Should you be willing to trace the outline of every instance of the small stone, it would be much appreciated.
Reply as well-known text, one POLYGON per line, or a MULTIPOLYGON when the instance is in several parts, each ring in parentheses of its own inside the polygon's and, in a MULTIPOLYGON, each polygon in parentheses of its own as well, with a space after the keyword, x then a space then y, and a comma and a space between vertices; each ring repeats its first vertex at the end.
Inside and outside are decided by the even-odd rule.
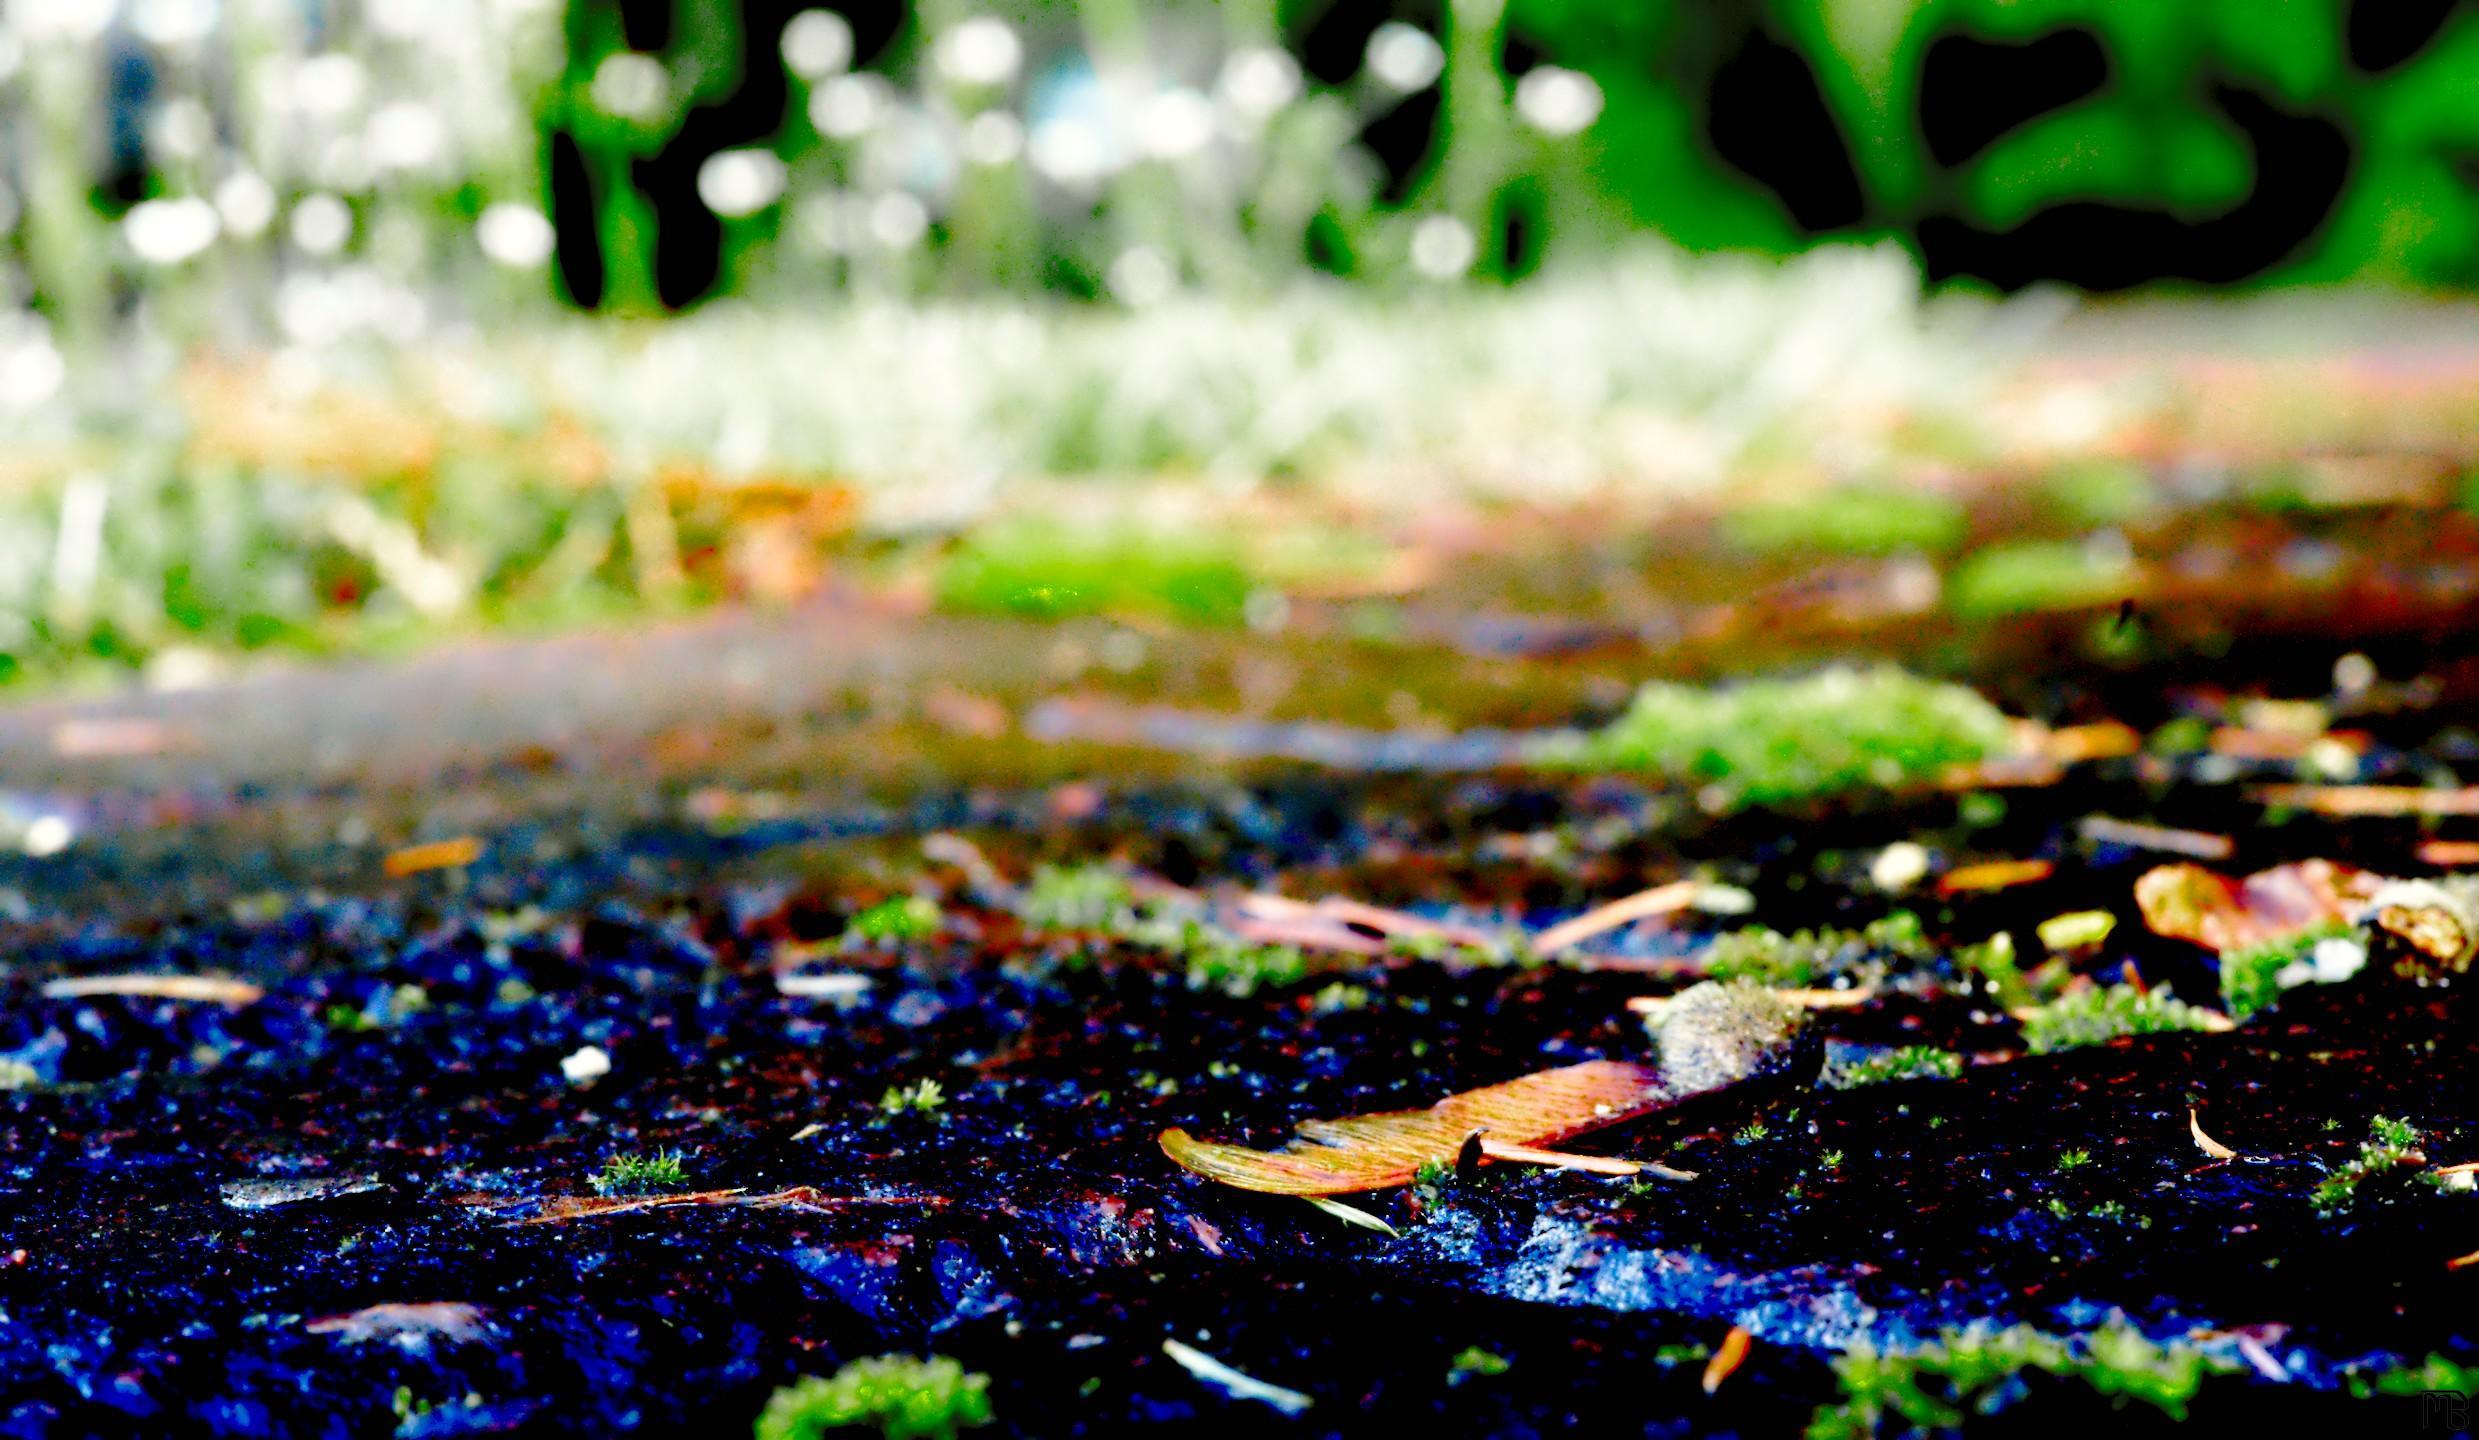
POLYGON ((590 1083, 608 1074, 612 1068, 612 1058, 602 1047, 588 1045, 563 1058, 560 1063, 562 1074, 568 1083, 581 1085, 590 1083))
POLYGON ((382 1187, 375 1177, 364 1175, 332 1176, 241 1179, 227 1182, 220 1187, 221 1202, 232 1208, 247 1211, 261 1211, 375 1191, 382 1187))
POLYGON ((1876 857, 1871 866, 1871 880, 1880 890, 1897 893, 1908 889, 1924 878, 1930 869, 1931 857, 1926 848, 1909 840, 1887 845, 1876 857))

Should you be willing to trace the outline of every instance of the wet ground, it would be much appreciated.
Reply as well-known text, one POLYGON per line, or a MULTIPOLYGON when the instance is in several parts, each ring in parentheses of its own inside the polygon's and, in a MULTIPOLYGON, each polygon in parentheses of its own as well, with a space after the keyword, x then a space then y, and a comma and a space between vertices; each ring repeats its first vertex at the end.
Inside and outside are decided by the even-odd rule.
MULTIPOLYGON (((1592 905, 1692 872, 1745 891, 1766 924, 1860 923, 1906 903, 1941 947, 1984 939, 2078 909, 2117 915, 2113 939, 2075 965, 2213 996, 2204 952, 2145 933, 2131 889, 2167 852, 2092 815, 2230 837, 2230 872, 2311 856, 2423 874, 2422 841, 2479 837, 2479 819, 2333 819, 2266 802, 2260 786, 2302 779, 2298 755, 2222 747, 2098 758, 2004 786, 1927 790, 1724 815, 1655 782, 1528 773, 1507 736, 1607 718, 1647 675, 1711 676, 1875 653, 1978 683, 2011 712, 2058 726, 2226 713, 2247 696, 2323 700, 2363 783, 2479 782, 2479 526, 2451 507, 2452 457, 2414 456, 2373 499, 2274 505, 2218 493, 2104 531, 2117 589, 2061 607, 1957 621, 1916 559, 1719 559, 1696 527, 1617 535, 1590 521, 1472 546, 1440 583, 1397 598, 1300 602, 1276 634, 926 616, 858 584, 791 613, 705 617, 617 637, 490 641, 389 665, 256 673, 204 692, 23 704, 0 714, 0 945, 0 1418, 5 1434, 739 1433, 775 1387, 865 1354, 939 1351, 987 1373, 1001 1429, 1049 1436, 1200 1423, 1259 1432, 1789 1434, 1839 1395, 1832 1357, 1981 1321, 2080 1334, 2114 1319, 2213 1356, 2193 1424, 2419 1423, 2416 1399, 2353 1400, 2351 1378, 2473 1347, 2479 1198, 2403 1183, 2329 1216, 2312 1195, 2383 1114, 2413 1121, 2435 1166, 2479 1158, 2479 1104, 2459 991, 2366 983, 2299 990, 2241 1027, 2027 1057, 2000 1006, 1907 994, 1816 1020, 1836 1045, 1940 1044, 1973 1058, 1959 1077, 1834 1090, 1766 1085, 1701 1097, 1575 1144, 1696 1172, 1682 1182, 1486 1167, 1435 1193, 1358 1196, 1396 1237, 1180 1172, 1155 1145, 1168 1125, 1271 1146, 1299 1119, 1389 1108, 1651 1044, 1628 999, 1675 989, 1722 914, 1605 938, 1566 966, 1333 955, 1303 979, 1229 994, 1141 944, 1027 924, 1013 893, 1039 863, 1096 860, 1189 892, 1336 896, 1533 933, 1592 905), (1983 859, 2049 860, 2036 885, 1894 900, 1870 879, 1870 857, 1897 840, 1925 844, 1940 872, 1983 859), (591 1184, 614 1156, 679 1153, 666 1203, 614 1207, 591 1184), (1202 1379, 1164 1353, 1172 1339, 1312 1401, 1288 1412, 1202 1379), (223 976, 255 991, 196 999, 81 992, 64 979, 223 976), (913 892, 940 904, 929 934, 841 941, 854 916, 913 892), (885 1094, 930 1080, 947 1099, 932 1113, 887 1113, 885 1094), (1755 1345, 1708 1393, 1709 1358, 1736 1325, 1755 1345), (2188 1134, 2190 1106, 2241 1159, 2213 1160, 2188 1134), (822 993, 784 994, 785 970, 838 977, 822 993)), ((2075 1384, 2037 1382, 1990 1428, 2168 1424, 2075 1384)), ((2001 495, 1974 510, 1977 535, 2079 535, 2001 495)))

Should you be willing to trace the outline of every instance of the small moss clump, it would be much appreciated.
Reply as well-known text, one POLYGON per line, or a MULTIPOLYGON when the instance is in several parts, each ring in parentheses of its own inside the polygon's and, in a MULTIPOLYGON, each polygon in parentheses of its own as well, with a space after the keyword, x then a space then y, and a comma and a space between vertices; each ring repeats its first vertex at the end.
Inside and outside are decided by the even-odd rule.
POLYGON ((2159 1344, 2121 1321, 2104 1326, 2077 1340, 2027 1327, 1948 1329, 1935 1341, 1910 1354, 1884 1354, 1862 1343, 1834 1362, 1843 1398, 1816 1411, 1806 1432, 1810 1440, 1859 1440, 1884 1434, 1938 1434, 1961 1431, 1969 1421, 1997 1413, 2027 1396, 2026 1378, 2079 1382, 2104 1397, 2143 1403, 2179 1421, 2207 1374, 2225 1372, 2233 1367, 2190 1344, 2159 1344))
POLYGON ((1828 1088, 1847 1089, 1882 1083, 1916 1079, 1950 1079, 1958 1077, 1962 1059, 1957 1053, 1931 1046, 1915 1045, 1901 1048, 1828 1070, 1822 1081, 1828 1088))
POLYGON ((678 1187, 686 1182, 684 1157, 679 1151, 660 1151, 644 1154, 622 1154, 611 1157, 589 1183, 599 1193, 605 1195, 630 1195, 655 1193, 678 1187))
POLYGON ((755 1440, 821 1440, 831 1432, 851 1428, 872 1428, 889 1440, 952 1440, 960 1431, 989 1424, 993 1418, 986 1375, 967 1371, 953 1358, 887 1355, 852 1361, 830 1377, 807 1376, 773 1393, 755 1426, 755 1440))
POLYGON ((1236 625, 1244 619, 1254 583, 1246 556, 1233 541, 1216 533, 1157 531, 1120 526, 1087 527, 1028 522, 990 526, 977 531, 949 556, 937 579, 938 601, 947 609, 1051 619, 1090 614, 1136 615, 1201 624, 1236 625))
POLYGON ((1571 768, 1639 771, 1707 788, 1727 805, 1764 804, 1825 797, 1860 789, 1912 786, 2005 749, 2011 726, 2004 714, 1968 687, 1923 679, 1891 665, 1867 669, 1836 667, 1795 679, 1752 681, 1714 688, 1659 682, 1641 688, 1627 712, 1601 731, 1545 741, 1534 752, 1542 763, 1571 768))
POLYGON ((1718 980, 1744 979, 1772 987, 1806 988, 1862 967, 1874 958, 1887 957, 1904 961, 1925 961, 1935 956, 1916 915, 1908 911, 1896 911, 1858 930, 1828 927, 1785 934, 1762 926, 1750 926, 1715 937, 1705 953, 1705 974, 1718 980))
POLYGON ((946 1097, 942 1085, 934 1079, 924 1079, 908 1086, 891 1086, 884 1092, 879 1103, 880 1112, 892 1117, 910 1113, 932 1115, 946 1104, 946 1097))
POLYGON ((2367 1399, 2374 1395, 2411 1396, 2440 1391, 2459 1391, 2466 1395, 2479 1392, 2479 1367, 2460 1364, 2443 1355, 2430 1353, 2420 1365, 2398 1364, 2372 1374, 2353 1372, 2346 1379, 2354 1398, 2367 1399))
POLYGON ((1879 486, 1847 485, 1783 500, 1739 508, 1722 518, 1723 535, 1740 548, 1766 552, 1879 555, 1909 551, 1946 552, 1962 542, 1969 524, 1963 506, 1949 497, 1913 489, 1879 486))
POLYGON ((1137 899, 1127 878, 1099 863, 1070 866, 1040 865, 1025 888, 1019 906, 1020 916, 1030 925, 1047 929, 1090 931, 1111 931, 1134 917, 1137 899))
POLYGON ((2378 1116, 2372 1122, 2369 1136, 2352 1159, 2328 1174, 2315 1190, 2312 1198, 2319 1213, 2332 1216, 2355 1205, 2362 1184, 2419 1162, 2415 1146, 2419 1136, 2416 1128, 2401 1120, 2378 1116))
POLYGON ((925 940, 936 935, 943 921, 943 912, 935 902, 923 896, 902 896, 885 900, 862 911, 851 920, 848 934, 864 942, 881 944, 925 940))
POLYGON ((2356 935, 2355 928, 2336 921, 2288 937, 2224 954, 2220 960, 2220 985, 2225 1007, 2232 1019, 2243 1020, 2275 1001, 2284 987, 2278 978, 2293 965, 2311 961, 2320 941, 2356 935))
POLYGON ((2023 1036, 2031 1053, 2042 1054, 2108 1042, 2125 1036, 2206 1029, 2213 1021, 2210 1013, 2175 999, 2166 989, 2146 991, 2126 983, 2073 991, 2048 1004, 2036 1007, 2022 1021, 2023 1036))
POLYGON ((1512 1368, 1511 1362, 1502 1356, 1478 1346, 1472 1346, 1459 1353, 1454 1359, 1448 1375, 1449 1385, 1459 1385, 1472 1378, 1499 1376, 1506 1373, 1512 1368))
POLYGON ((2126 558, 2070 541, 2020 541, 1991 546, 1969 556, 1949 578, 1946 591, 1949 608, 1966 619, 1989 620, 2024 615, 2085 609, 2116 603, 2125 596, 2134 577, 2134 567, 2126 558))

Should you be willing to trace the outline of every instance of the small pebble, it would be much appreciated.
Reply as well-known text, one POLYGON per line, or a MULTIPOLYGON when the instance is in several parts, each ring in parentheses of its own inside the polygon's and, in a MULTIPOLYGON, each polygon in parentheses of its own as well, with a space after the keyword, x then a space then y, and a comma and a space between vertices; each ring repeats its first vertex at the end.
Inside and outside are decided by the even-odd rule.
POLYGON ((612 1068, 612 1059, 600 1046, 588 1045, 563 1058, 560 1065, 563 1076, 570 1084, 587 1084, 608 1074, 612 1068))

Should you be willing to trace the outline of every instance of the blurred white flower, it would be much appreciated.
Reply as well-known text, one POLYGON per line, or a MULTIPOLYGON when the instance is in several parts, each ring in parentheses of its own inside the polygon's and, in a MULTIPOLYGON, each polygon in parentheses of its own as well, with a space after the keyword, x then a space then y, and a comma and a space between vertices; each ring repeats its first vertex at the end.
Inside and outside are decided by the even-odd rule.
POLYGON ((146 200, 131 208, 122 221, 122 231, 132 250, 141 260, 154 265, 175 265, 196 257, 212 245, 221 226, 217 212, 207 200, 193 196, 146 200))
POLYGON ((1176 283, 1176 275, 1168 260, 1156 248, 1139 245, 1124 251, 1111 262, 1104 281, 1114 297, 1132 308, 1140 308, 1159 302, 1170 294, 1176 283))
POLYGON ((1453 216, 1431 215, 1420 220, 1413 229, 1410 244, 1410 259, 1415 269, 1428 278, 1440 280, 1454 279, 1466 273, 1477 258, 1477 242, 1470 228, 1453 216))
POLYGON ((1023 49, 1012 27, 995 17, 981 16, 963 21, 939 37, 935 49, 935 61, 942 74, 959 84, 987 86, 1003 85, 1014 78, 1021 63, 1023 49))
POLYGON ((1518 82, 1515 91, 1515 109, 1526 123, 1547 135, 1561 137, 1575 134, 1589 127, 1598 117, 1604 103, 1601 88, 1589 77, 1576 71, 1543 64, 1526 73, 1518 82))
MULTIPOLYGON (((215 27, 218 7, 217 0, 135 0, 129 10, 129 27, 144 41, 163 48, 178 48, 197 44, 215 27)), ((108 13, 111 7, 106 3, 96 7, 108 13)))
POLYGON ((112 0, 10 0, 5 15, 11 27, 36 43, 81 43, 95 41, 112 23, 116 7, 112 0))
POLYGON ((961 142, 962 152, 967 160, 978 165, 994 167, 1012 164, 1022 153, 1026 142, 1022 125, 1012 114, 1002 110, 989 110, 974 116, 964 129, 961 142))
POLYGON ((365 0, 365 14, 373 30, 399 41, 419 39, 432 28, 469 20, 470 16, 459 16, 455 12, 462 7, 443 4, 438 0, 365 0))
POLYGON ((343 116, 359 105, 367 87, 367 75, 361 63, 349 54, 323 51, 300 61, 292 70, 289 88, 292 101, 307 114, 329 120, 343 116))
POLYGON ((449 139, 445 122, 437 110, 417 100, 395 100, 379 108, 372 116, 366 136, 369 158, 382 170, 419 170, 431 166, 445 154, 449 139))
POLYGON ((887 108, 889 86, 883 79, 870 73, 839 75, 815 89, 809 103, 809 118, 820 133, 838 139, 853 139, 873 129, 887 108))
POLYGON ((215 140, 214 119, 203 103, 191 96, 176 96, 155 109, 149 120, 148 135, 154 147, 167 158, 186 160, 201 156, 215 140))
POLYGON ((1030 163, 1042 176, 1062 185, 1077 187, 1092 185, 1116 168, 1112 144, 1093 122, 1072 113, 1045 120, 1032 131, 1026 151, 1030 163))
POLYGON ((1238 115, 1250 121, 1260 121, 1286 106, 1300 94, 1301 79, 1297 64, 1289 54, 1275 47, 1252 47, 1236 51, 1226 60, 1217 84, 1219 98, 1238 115))
POLYGON ((1157 94, 1146 100, 1137 118, 1140 142, 1149 157, 1172 161, 1198 152, 1213 140, 1217 116, 1211 101, 1199 91, 1177 87, 1157 94))
POLYGON ((1371 73, 1387 87, 1406 94, 1424 89, 1438 80, 1445 63, 1444 50, 1437 40, 1426 32, 1402 21, 1389 21, 1377 27, 1368 41, 1364 60, 1371 73))
POLYGON ((66 377, 66 364, 40 321, 28 316, 28 323, 7 327, 10 332, 0 347, 0 407, 17 412, 29 411, 50 402, 58 393, 66 377))
POLYGON ((854 57, 855 45, 852 28, 842 15, 827 9, 808 9, 796 14, 786 25, 781 38, 781 53, 788 71, 805 80, 814 81, 847 68, 854 57))
POLYGON ((784 162, 771 152, 753 147, 720 151, 701 164, 696 183, 699 197, 711 211, 728 218, 744 218, 774 203, 783 194, 788 174, 784 162))
POLYGON ((304 197, 294 208, 290 223, 290 234, 293 244, 306 253, 318 256, 331 255, 342 249, 351 238, 354 224, 352 212, 343 200, 331 194, 320 193, 304 197))
POLYGON ((477 241, 485 256, 495 263, 514 269, 536 269, 548 262, 556 247, 556 231, 546 216, 531 205, 502 200, 486 207, 477 221, 477 241))
POLYGON ((597 68, 589 89, 594 104, 605 113, 628 119, 647 120, 659 117, 670 97, 670 75, 661 62, 651 55, 622 51, 607 56, 597 68))
POLYGON ((273 188, 264 178, 252 171, 240 170, 229 175, 214 188, 213 201, 226 233, 242 239, 254 238, 265 231, 276 213, 278 198, 273 188))
POLYGON ((895 191, 881 196, 871 204, 867 224, 872 238, 888 249, 906 249, 919 242, 927 233, 929 221, 927 210, 919 199, 905 191, 895 191))

